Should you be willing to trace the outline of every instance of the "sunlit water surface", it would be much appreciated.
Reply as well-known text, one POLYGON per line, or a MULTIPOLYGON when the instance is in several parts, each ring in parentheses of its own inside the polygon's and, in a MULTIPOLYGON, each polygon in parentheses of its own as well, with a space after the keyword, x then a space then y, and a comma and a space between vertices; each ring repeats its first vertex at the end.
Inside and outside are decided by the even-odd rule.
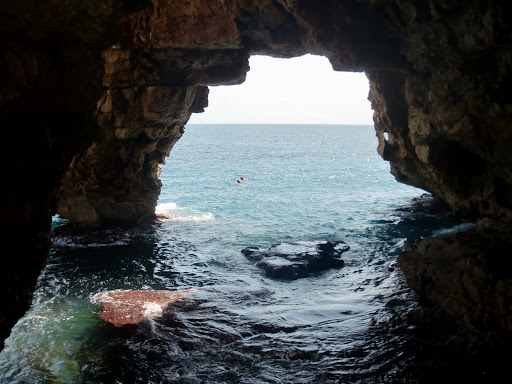
MULTIPOLYGON (((419 190, 397 183, 389 173, 389 165, 376 154, 377 140, 372 126, 196 126, 189 126, 183 138, 176 145, 162 172, 163 189, 157 210, 169 218, 134 230, 114 230, 78 237, 55 236, 48 265, 41 275, 30 311, 17 323, 0 356, 0 379, 2 383, 341 383, 426 382, 437 361, 431 357, 418 357, 419 346, 411 326, 404 321, 404 314, 415 304, 394 263, 405 242, 467 226, 445 212, 429 213, 429 199, 419 190), (345 266, 291 282, 267 278, 239 251, 248 246, 266 247, 282 241, 343 240, 352 248, 344 254, 345 266), (179 289, 202 286, 190 299, 173 308, 164 319, 149 319, 136 330, 118 329, 99 320, 100 307, 90 298, 99 292, 117 289, 179 289), (235 183, 243 175, 242 186, 235 183)), ((54 217, 55 227, 62 221, 54 217)))

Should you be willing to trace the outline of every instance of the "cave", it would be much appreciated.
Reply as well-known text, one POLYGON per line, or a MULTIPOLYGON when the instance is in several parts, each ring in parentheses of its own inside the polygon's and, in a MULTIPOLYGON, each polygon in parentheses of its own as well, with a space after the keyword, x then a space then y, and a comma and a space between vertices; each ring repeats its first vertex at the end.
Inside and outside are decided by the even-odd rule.
POLYGON ((324 1, 282 0, 110 1, 78 1, 4 2, 1 6, 1 112, 4 123, 2 160, 3 254, 0 262, 1 340, 28 308, 37 278, 46 261, 51 244, 51 216, 58 213, 69 220, 76 229, 132 226, 153 218, 161 186, 158 169, 182 135, 191 113, 202 112, 207 105, 208 86, 240 84, 245 80, 250 54, 287 58, 308 53, 327 57, 336 71, 364 71, 369 79, 379 154, 390 163, 392 173, 398 181, 426 190, 457 213, 480 219, 475 227, 464 232, 425 240, 418 245, 406 246, 398 261, 410 286, 417 291, 422 300, 442 313, 474 344, 510 340, 512 329, 512 278, 503 270, 510 247, 510 186, 512 182, 512 158, 510 154, 512 109, 507 96, 512 69, 510 21, 511 4, 486 0, 466 2, 459 1, 423 0, 412 3, 399 0, 324 1), (446 291, 451 292, 451 306, 445 306, 446 291))

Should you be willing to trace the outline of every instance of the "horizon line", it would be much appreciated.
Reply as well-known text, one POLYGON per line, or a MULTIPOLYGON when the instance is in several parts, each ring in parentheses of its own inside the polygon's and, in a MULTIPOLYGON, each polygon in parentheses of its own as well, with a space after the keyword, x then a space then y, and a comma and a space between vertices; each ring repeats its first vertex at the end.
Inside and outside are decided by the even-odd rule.
POLYGON ((188 122, 184 125, 349 125, 374 126, 374 123, 188 123, 188 122))

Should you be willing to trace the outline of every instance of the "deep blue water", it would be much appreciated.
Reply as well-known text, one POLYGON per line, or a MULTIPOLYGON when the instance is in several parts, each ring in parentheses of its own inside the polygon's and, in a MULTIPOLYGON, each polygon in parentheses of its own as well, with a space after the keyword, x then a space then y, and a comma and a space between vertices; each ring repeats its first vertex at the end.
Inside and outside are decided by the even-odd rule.
MULTIPOLYGON (((30 311, 17 323, 0 356, 0 383, 339 383, 426 382, 429 372, 422 371, 410 327, 403 320, 403 314, 415 304, 394 263, 405 243, 466 226, 449 214, 427 210, 431 200, 423 191, 397 183, 389 172, 389 165, 376 154, 377 140, 372 126, 254 125, 192 125, 174 147, 161 175, 163 186, 157 211, 168 219, 131 230, 113 230, 84 237, 55 236, 47 268, 41 274, 30 311), (294 281, 275 280, 264 276, 240 251, 247 246, 267 247, 281 241, 343 240, 352 248, 343 255, 346 266, 294 281), (116 329, 97 318, 101 308, 91 299, 96 293, 117 289, 178 289, 203 286, 188 304, 176 308, 165 320, 151 319, 136 331, 116 329), (245 181, 240 185, 236 182, 242 175, 245 181)), ((62 220, 55 216, 53 225, 58 226, 62 220)))

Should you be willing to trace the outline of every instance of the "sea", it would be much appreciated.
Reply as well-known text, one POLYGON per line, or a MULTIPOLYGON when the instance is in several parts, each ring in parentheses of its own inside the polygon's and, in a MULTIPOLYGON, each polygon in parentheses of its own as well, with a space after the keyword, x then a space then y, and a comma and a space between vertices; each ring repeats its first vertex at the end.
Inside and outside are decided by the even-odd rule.
POLYGON ((427 192, 396 182, 387 163, 377 155, 377 140, 373 125, 188 125, 182 139, 175 145, 161 172, 162 190, 156 211, 160 220, 129 229, 120 228, 72 234, 58 229, 65 228, 66 220, 56 215, 53 219, 53 242, 47 266, 41 273, 30 309, 13 329, 0 356, 0 383, 418 383, 428 383, 458 372, 459 366, 432 339, 426 340, 408 320, 408 313, 417 308, 416 300, 395 263, 405 244, 469 227, 474 224, 439 208, 427 192), (326 241, 343 241, 351 248, 343 254, 344 267, 317 272, 295 280, 270 278, 240 252, 246 247, 267 248, 277 243, 326 241), (114 290, 176 290, 199 287, 190 298, 171 307, 164 317, 149 317, 135 329, 117 328, 99 318, 98 294, 114 290))

